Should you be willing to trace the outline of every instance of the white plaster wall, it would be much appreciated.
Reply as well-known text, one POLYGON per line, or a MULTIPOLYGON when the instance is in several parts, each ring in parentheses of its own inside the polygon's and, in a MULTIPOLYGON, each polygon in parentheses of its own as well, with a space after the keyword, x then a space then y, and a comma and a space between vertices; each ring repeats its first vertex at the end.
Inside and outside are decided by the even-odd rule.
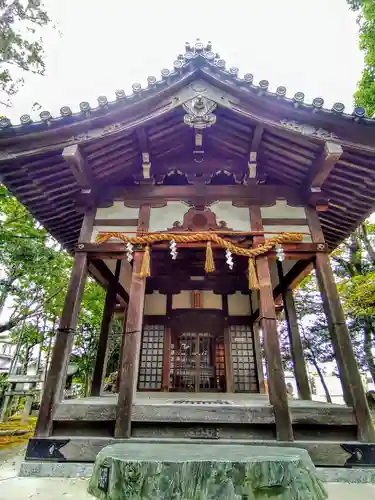
MULTIPOLYGON (((270 272, 273 289, 274 288, 279 284, 278 272, 277 267, 277 261, 275 260, 269 260, 270 272)), ((284 260, 282 264, 284 277, 292 268, 296 264, 297 260, 291 260, 287 259, 289 260, 284 260)))
POLYGON ((275 205, 268 207, 261 207, 261 212, 262 218, 306 218, 305 207, 295 207, 287 205, 287 200, 276 200, 275 205))
POLYGON ((254 312, 258 309, 259 305, 259 292, 255 290, 256 291, 253 291, 251 295, 252 307, 253 312, 254 312))
POLYGON ((139 208, 133 208, 124 206, 124 201, 115 201, 111 207, 99 208, 97 209, 96 216, 97 219, 137 219, 139 215, 139 208))
MULTIPOLYGON (((91 238, 91 242, 95 242, 97 237, 99 233, 118 232, 126 233, 130 233, 129 236, 135 236, 135 231, 136 233, 137 227, 135 226, 98 226, 94 225, 92 234, 91 238)), ((123 241, 117 238, 114 238, 109 241, 112 242, 117 242, 121 241, 122 242, 123 241)))
POLYGON ((307 234, 303 234, 303 242, 312 242, 310 231, 308 225, 304 226, 284 225, 273 226, 264 224, 263 228, 264 228, 265 233, 269 232, 270 233, 277 233, 275 234, 265 234, 265 238, 268 239, 282 232, 294 232, 309 233, 307 234))
POLYGON ((144 315, 166 315, 166 305, 167 299, 166 295, 160 294, 157 290, 151 294, 146 294, 145 298, 144 315))
POLYGON ((173 223, 176 221, 182 222, 184 214, 188 211, 189 207, 182 202, 178 201, 169 201, 166 206, 158 208, 151 208, 149 227, 150 232, 164 231, 173 227, 173 223))
MULTIPOLYGON (((122 262, 119 282, 129 294, 131 281, 132 273, 132 267, 130 264, 127 260, 122 260, 122 262)), ((116 264, 116 259, 107 259, 103 261, 112 272, 114 275, 116 264)))
MULTIPOLYGON (((205 291, 201 291, 202 301, 202 309, 222 309, 222 296, 213 293, 213 291, 205 291)), ((183 308, 184 309, 192 307, 191 301, 191 297, 192 291, 188 290, 184 290, 177 294, 173 295, 172 300, 172 308, 175 309, 183 308)))
POLYGON ((215 294, 211 291, 206 290, 201 292, 202 296, 202 308, 205 309, 217 309, 222 310, 222 296, 217 294, 215 294))
POLYGON ((236 293, 228 296, 228 312, 230 316, 245 316, 250 315, 251 311, 250 310, 250 300, 248 295, 244 295, 237 291, 236 293))
POLYGON ((215 214, 217 218, 217 223, 222 220, 227 223, 228 228, 239 231, 250 231, 250 222, 249 209, 245 207, 234 207, 230 201, 220 201, 215 203, 210 206, 211 209, 215 214))
POLYGON ((172 309, 177 309, 184 308, 182 309, 191 308, 191 293, 192 292, 184 290, 186 291, 182 291, 178 294, 174 294, 172 297, 172 309))

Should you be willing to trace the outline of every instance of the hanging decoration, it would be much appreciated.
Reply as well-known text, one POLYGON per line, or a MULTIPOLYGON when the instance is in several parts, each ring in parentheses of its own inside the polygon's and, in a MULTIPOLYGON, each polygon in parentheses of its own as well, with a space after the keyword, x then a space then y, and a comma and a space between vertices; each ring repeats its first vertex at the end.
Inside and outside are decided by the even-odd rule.
MULTIPOLYGON (((265 243, 255 248, 246 248, 238 246, 231 241, 223 238, 213 231, 206 231, 190 234, 166 233, 152 233, 140 236, 127 236, 125 233, 115 232, 102 233, 97 236, 96 244, 102 244, 108 242, 111 238, 119 239, 132 246, 127 246, 127 254, 129 260, 129 254, 133 249, 132 244, 145 245, 144 254, 139 277, 144 278, 150 276, 150 245, 154 243, 165 241, 170 241, 170 253, 174 259, 177 257, 177 243, 189 243, 206 242, 206 252, 205 269, 207 273, 215 272, 215 266, 213 254, 212 243, 222 248, 226 249, 226 257, 228 265, 233 265, 232 254, 248 257, 248 272, 249 288, 254 290, 259 288, 254 259, 258 256, 265 254, 276 246, 277 259, 282 260, 286 257, 280 244, 290 242, 301 242, 303 238, 302 233, 297 233, 285 232, 266 240, 265 243)), ((237 235, 242 233, 231 232, 232 235, 237 235)))
POLYGON ((127 258, 128 262, 131 262, 133 259, 133 245, 129 242, 127 242, 126 246, 127 258))
POLYGON ((277 244, 276 246, 275 244, 276 255, 277 259, 282 262, 285 258, 285 256, 283 248, 281 245, 277 244))
POLYGON ((169 249, 170 247, 170 253, 173 260, 176 260, 177 258, 177 245, 175 240, 173 238, 170 242, 169 249))
POLYGON ((226 262, 230 270, 233 270, 234 264, 232 254, 230 250, 228 248, 225 253, 226 262))

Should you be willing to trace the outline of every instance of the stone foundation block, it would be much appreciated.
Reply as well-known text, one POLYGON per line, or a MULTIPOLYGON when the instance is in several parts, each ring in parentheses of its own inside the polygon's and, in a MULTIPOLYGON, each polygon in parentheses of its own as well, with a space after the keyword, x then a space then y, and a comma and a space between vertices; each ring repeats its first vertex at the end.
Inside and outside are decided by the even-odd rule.
POLYGON ((179 444, 132 443, 128 442, 107 446, 98 454, 88 489, 89 493, 102 500, 267 500, 323 500, 328 498, 326 491, 306 450, 290 447, 286 448, 276 447, 227 445, 179 444))

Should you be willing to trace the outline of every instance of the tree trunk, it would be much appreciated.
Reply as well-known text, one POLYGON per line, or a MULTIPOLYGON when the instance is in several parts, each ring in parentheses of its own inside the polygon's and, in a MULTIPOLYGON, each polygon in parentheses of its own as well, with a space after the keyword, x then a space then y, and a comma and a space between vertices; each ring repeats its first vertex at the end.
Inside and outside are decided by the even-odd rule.
POLYGON ((375 362, 374 357, 372 351, 372 338, 373 334, 371 321, 366 318, 365 317, 363 329, 364 335, 364 349, 367 366, 373 380, 375 385, 375 362))
POLYGON ((324 376, 318 365, 318 364, 313 363, 316 369, 323 388, 325 393, 326 399, 326 400, 328 403, 332 403, 332 399, 329 392, 328 387, 326 384, 324 376))
POLYGON ((332 403, 332 399, 330 395, 329 391, 324 378, 323 372, 322 372, 316 359, 311 350, 310 353, 310 358, 317 372, 324 391, 325 392, 326 400, 328 403, 332 403))

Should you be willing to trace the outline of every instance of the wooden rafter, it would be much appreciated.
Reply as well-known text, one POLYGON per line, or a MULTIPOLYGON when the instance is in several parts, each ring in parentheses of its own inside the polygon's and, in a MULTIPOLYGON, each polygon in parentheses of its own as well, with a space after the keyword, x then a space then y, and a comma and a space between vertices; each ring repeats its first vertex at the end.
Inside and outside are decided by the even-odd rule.
POLYGON ((343 152, 341 145, 331 141, 327 141, 324 145, 324 150, 318 157, 315 163, 311 169, 311 175, 309 179, 309 189, 321 188, 327 178, 337 162, 340 158, 343 152))
POLYGON ((95 182, 92 170, 83 156, 78 145, 76 144, 69 146, 65 147, 62 154, 64 159, 66 160, 70 167, 73 174, 79 185, 83 189, 90 189, 93 193, 95 189, 95 182))
POLYGON ((262 138, 264 130, 264 125, 259 124, 255 127, 250 146, 250 151, 248 167, 249 167, 249 174, 250 178, 254 178, 258 177, 259 179, 260 171, 257 172, 257 159, 258 151, 262 138))
POLYGON ((137 128, 136 131, 137 138, 140 150, 141 150, 142 166, 143 171, 142 176, 143 174, 143 179, 150 179, 151 160, 150 156, 148 135, 144 128, 137 128))

